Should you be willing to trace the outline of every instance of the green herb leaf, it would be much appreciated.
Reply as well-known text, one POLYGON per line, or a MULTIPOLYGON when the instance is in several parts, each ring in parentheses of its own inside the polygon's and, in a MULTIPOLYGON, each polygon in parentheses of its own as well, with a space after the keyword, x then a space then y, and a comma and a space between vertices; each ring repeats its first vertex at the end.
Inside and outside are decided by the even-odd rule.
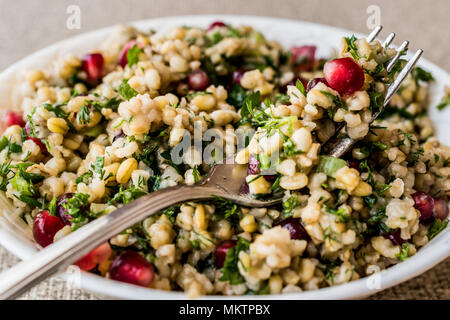
POLYGON ((439 219, 434 219, 432 224, 429 226, 428 233, 428 238, 431 240, 446 228, 449 222, 449 220, 445 220, 445 222, 443 222, 439 219))
POLYGON ((413 78, 417 85, 420 81, 426 82, 429 82, 434 80, 434 78, 431 73, 425 70, 420 67, 415 67, 412 71, 411 73, 413 78))
POLYGON ((221 278, 218 279, 221 281, 228 281, 232 285, 243 283, 245 280, 240 273, 238 268, 239 258, 239 251, 248 251, 250 244, 251 243, 243 238, 239 237, 236 246, 228 250, 226 256, 223 268, 221 270, 223 274, 221 278))
POLYGON ((126 55, 127 59, 127 63, 129 67, 132 67, 133 65, 138 63, 140 54, 143 50, 140 48, 135 44, 131 49, 129 49, 126 55))
POLYGON ((329 206, 325 206, 325 211, 336 216, 337 216, 339 222, 343 222, 345 223, 349 221, 350 221, 350 216, 348 212, 343 208, 339 209, 335 209, 335 208, 329 206))
POLYGON ((443 110, 445 108, 449 105, 450 105, 450 93, 449 93, 446 98, 437 105, 437 109, 439 110, 443 110))
POLYGON ((400 253, 396 255, 397 259, 401 260, 399 261, 404 261, 408 259, 409 258, 409 254, 410 252, 409 247, 407 243, 403 243, 401 247, 401 249, 400 253))
POLYGON ((213 218, 216 222, 224 219, 229 221, 232 225, 237 226, 242 216, 241 212, 236 204, 232 201, 223 198, 218 196, 214 196, 213 201, 215 208, 213 218))
POLYGON ((86 104, 82 106, 77 114, 77 121, 81 124, 88 124, 90 121, 90 112, 88 107, 86 104))
POLYGON ((296 195, 292 195, 285 201, 283 201, 282 206, 283 209, 282 210, 281 215, 283 219, 285 219, 291 217, 293 214, 294 209, 299 205, 298 197, 296 195))
POLYGON ((51 215, 55 216, 57 212, 57 197, 53 197, 53 198, 49 204, 48 206, 48 210, 50 214, 51 215))
POLYGON ((361 57, 358 52, 358 49, 355 43, 355 41, 358 39, 353 35, 350 37, 345 37, 344 39, 346 43, 348 48, 348 52, 351 53, 352 57, 356 60, 359 60, 361 57))
POLYGON ((108 203, 115 204, 119 203, 124 204, 130 203, 132 201, 138 198, 147 194, 149 193, 140 188, 133 185, 126 189, 125 189, 123 185, 121 185, 119 190, 114 196, 111 200, 108 201, 108 203))
POLYGON ((306 97, 306 91, 303 84, 300 80, 301 79, 297 79, 296 84, 297 89, 302 93, 302 95, 306 97))
POLYGON ((131 87, 126 79, 123 79, 123 81, 121 85, 119 86, 118 91, 121 96, 127 100, 129 100, 134 97, 138 95, 138 92, 131 87))
POLYGON ((322 172, 326 174, 330 177, 333 177, 336 172, 343 167, 347 165, 346 161, 342 159, 330 156, 320 156, 319 165, 317 166, 317 170, 318 172, 322 172))

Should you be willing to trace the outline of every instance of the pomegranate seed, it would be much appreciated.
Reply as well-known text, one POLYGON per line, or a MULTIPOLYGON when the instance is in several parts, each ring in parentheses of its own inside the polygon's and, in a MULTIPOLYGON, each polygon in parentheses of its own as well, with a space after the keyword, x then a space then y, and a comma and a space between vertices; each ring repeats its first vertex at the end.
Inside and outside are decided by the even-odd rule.
POLYGON ((120 65, 124 68, 127 64, 128 63, 127 59, 127 55, 128 51, 134 47, 134 45, 137 45, 139 49, 145 47, 139 42, 135 40, 131 40, 124 45, 120 55, 119 64, 120 65))
POLYGON ((434 210, 433 215, 434 217, 443 221, 448 217, 449 213, 449 209, 447 201, 446 201, 442 199, 434 199, 434 210))
POLYGON ((29 123, 30 122, 26 122, 24 129, 25 130, 25 134, 28 136, 31 132, 31 127, 29 123))
POLYGON ((2 116, 2 125, 4 129, 13 125, 19 125, 20 127, 24 127, 25 125, 25 123, 21 114, 17 112, 13 111, 6 111, 2 116))
POLYGON ((424 192, 420 191, 417 192, 411 195, 415 203, 414 207, 421 212, 420 221, 423 222, 428 221, 433 216, 434 204, 434 198, 424 192))
POLYGON ((391 241, 394 245, 398 245, 400 246, 407 241, 401 238, 401 230, 399 229, 395 229, 384 235, 385 238, 391 240, 391 241))
POLYGON ((26 138, 27 140, 31 140, 37 145, 38 145, 41 151, 44 155, 48 155, 48 151, 46 145, 39 139, 35 137, 27 136, 26 138))
POLYGON ((120 138, 124 137, 125 135, 123 131, 121 129, 120 132, 114 136, 113 141, 113 142, 120 138))
POLYGON ((243 69, 237 69, 233 71, 232 76, 232 83, 240 85, 241 80, 245 72, 247 72, 247 70, 243 69))
POLYGON ((226 255, 229 249, 235 247, 237 242, 234 240, 229 240, 223 242, 216 247, 214 254, 214 263, 217 268, 222 268, 224 264, 226 257, 226 255))
POLYGON ((102 72, 104 63, 104 59, 102 55, 98 53, 91 53, 93 54, 88 54, 82 58, 82 70, 86 72, 88 78, 87 81, 92 84, 92 83, 96 83, 102 76, 102 72))
POLYGON ((224 22, 220 21, 216 21, 212 23, 211 23, 207 30, 209 31, 210 30, 214 29, 216 27, 226 27, 226 24, 224 22))
POLYGON ((259 161, 255 156, 251 155, 249 158, 249 160, 247 170, 247 175, 256 175, 260 173, 259 165, 259 161))
POLYGON ((134 251, 126 251, 118 256, 113 262, 111 266, 109 271, 111 279, 119 281, 133 284, 146 287, 150 285, 154 279, 155 273, 153 265, 151 264, 144 258, 134 251))
POLYGON ((112 251, 110 246, 108 242, 103 243, 103 244, 89 252, 89 253, 73 264, 77 265, 81 269, 85 271, 87 271, 91 270, 96 267, 99 263, 106 261, 111 255, 112 251))
POLYGON ((33 229, 33 235, 36 242, 43 247, 45 247, 53 243, 53 239, 55 235, 58 231, 64 227, 64 225, 61 221, 59 217, 50 215, 48 211, 40 211, 36 216, 34 220, 33 229))
POLYGON ((300 219, 292 218, 293 217, 282 220, 274 225, 275 226, 280 226, 283 228, 287 229, 290 233, 291 239, 303 240, 307 240, 310 238, 309 237, 306 231, 303 226, 300 222, 300 219))
POLYGON ((300 80, 304 87, 306 88, 308 83, 307 80, 306 80, 301 77, 295 77, 294 79, 289 82, 285 85, 280 88, 280 91, 286 93, 287 91, 287 87, 291 85, 294 86, 296 86, 297 81, 300 80))
POLYGON ((291 51, 291 60, 293 64, 297 66, 299 72, 300 71, 311 71, 314 65, 316 60, 315 56, 316 50, 316 46, 312 46, 306 45, 304 46, 296 47, 292 47, 290 51, 291 51))
POLYGON ((249 193, 249 186, 247 182, 245 181, 244 181, 241 186, 239 190, 239 195, 248 195, 249 193))
POLYGON ((67 209, 62 205, 65 203, 67 203, 67 199, 71 198, 73 197, 73 193, 65 193, 58 198, 57 205, 57 213, 61 220, 65 225, 72 225, 72 222, 71 224, 70 220, 72 217, 68 214, 67 213, 67 209))
POLYGON ((321 82, 328 86, 328 84, 325 78, 315 78, 311 80, 307 83, 306 90, 308 92, 313 88, 319 83, 321 82))
POLYGON ((204 91, 210 84, 210 80, 207 74, 202 70, 196 70, 189 73, 188 78, 188 83, 189 87, 191 90, 200 91, 204 91))
POLYGON ((325 64, 324 69, 324 76, 330 87, 337 91, 341 94, 350 94, 361 89, 364 83, 364 73, 362 69, 352 58, 346 57, 329 61, 325 64))
POLYGON ((355 169, 359 171, 360 167, 360 161, 353 159, 351 160, 347 160, 348 167, 355 169))

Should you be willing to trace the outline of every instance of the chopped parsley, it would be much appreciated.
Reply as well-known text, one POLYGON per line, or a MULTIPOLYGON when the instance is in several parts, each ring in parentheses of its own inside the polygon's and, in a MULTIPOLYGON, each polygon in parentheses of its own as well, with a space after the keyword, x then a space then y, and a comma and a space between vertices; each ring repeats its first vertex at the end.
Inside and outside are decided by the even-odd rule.
POLYGON ((122 100, 116 97, 113 97, 113 98, 103 103, 99 101, 92 101, 88 102, 93 106, 93 108, 100 112, 103 110, 101 109, 110 109, 114 111, 117 111, 119 105, 122 101, 122 100))
POLYGON ((419 67, 415 67, 412 71, 411 73, 414 80, 417 85, 420 82, 418 81, 429 82, 434 80, 434 79, 433 75, 429 72, 419 67))
POLYGON ((88 107, 86 104, 82 106, 77 114, 77 121, 81 124, 86 124, 90 123, 90 112, 88 107))
POLYGON ((404 261, 408 259, 410 255, 410 251, 409 247, 407 243, 403 243, 401 247, 401 249, 400 253, 396 255, 397 259, 401 260, 399 261, 404 261))
POLYGON ((439 110, 443 110, 445 108, 449 105, 450 105, 450 93, 448 94, 447 95, 445 99, 444 99, 437 105, 437 109, 439 110))
POLYGON ((221 281, 229 281, 230 285, 234 285, 239 284, 245 282, 245 280, 239 271, 238 267, 239 259, 239 255, 240 251, 248 251, 250 244, 250 242, 239 236, 236 246, 228 250, 226 256, 223 268, 221 270, 223 275, 218 279, 221 281))
POLYGON ((283 219, 285 219, 291 217, 293 214, 294 209, 299 205, 298 197, 296 195, 292 195, 285 201, 283 201, 282 206, 282 210, 281 215, 283 219))
POLYGON ((129 49, 126 55, 127 59, 127 63, 129 67, 132 67, 133 65, 138 63, 140 54, 143 50, 140 48, 135 44, 131 49, 129 49))
POLYGON ((125 189, 124 185, 120 185, 119 191, 115 194, 113 198, 108 201, 108 203, 112 204, 116 204, 118 203, 123 204, 127 204, 136 199, 147 194, 148 194, 148 192, 139 187, 137 187, 133 185, 125 189))
POLYGON ((163 210, 162 213, 162 214, 166 215, 166 216, 172 224, 174 224, 176 219, 178 208, 179 210, 179 206, 174 206, 163 210))
POLYGON ((325 206, 325 211, 336 216, 338 221, 346 223, 346 222, 350 221, 350 216, 345 208, 337 209, 330 206, 325 206))
POLYGON ((430 240, 432 239, 447 227, 449 220, 445 220, 445 222, 443 222, 439 219, 434 219, 433 223, 429 226, 428 233, 428 237, 430 240))
POLYGON ((87 209, 89 204, 89 195, 82 193, 74 193, 72 197, 67 199, 65 203, 61 205, 67 210, 66 214, 72 217, 70 220, 72 223, 72 230, 76 230, 89 222, 90 218, 90 213, 87 209))
POLYGON ((306 91, 303 84, 300 80, 301 79, 297 79, 296 84, 297 89, 301 92, 302 95, 306 97, 306 91))
POLYGON ((225 199, 219 196, 215 196, 212 201, 215 207, 213 218, 216 222, 224 219, 229 221, 233 225, 238 225, 241 218, 242 214, 237 205, 233 201, 225 199))
POLYGON ((350 37, 345 37, 344 39, 347 45, 348 52, 350 53, 355 60, 359 60, 361 57, 358 52, 358 49, 355 43, 355 42, 357 39, 354 34, 350 37))
POLYGON ((365 160, 360 163, 360 169, 363 170, 365 169, 368 173, 367 183, 371 185, 373 189, 379 196, 383 196, 383 193, 388 190, 391 186, 392 185, 382 183, 376 180, 375 179, 373 175, 372 170, 369 165, 367 160, 365 160))
POLYGON ((194 182, 197 183, 200 181, 200 174, 198 170, 198 166, 196 164, 193 168, 192 175, 193 173, 194 182))
POLYGON ((128 83, 128 80, 124 79, 123 78, 122 84, 119 86, 118 91, 121 96, 127 100, 129 100, 134 97, 138 95, 138 92, 131 87, 128 83))

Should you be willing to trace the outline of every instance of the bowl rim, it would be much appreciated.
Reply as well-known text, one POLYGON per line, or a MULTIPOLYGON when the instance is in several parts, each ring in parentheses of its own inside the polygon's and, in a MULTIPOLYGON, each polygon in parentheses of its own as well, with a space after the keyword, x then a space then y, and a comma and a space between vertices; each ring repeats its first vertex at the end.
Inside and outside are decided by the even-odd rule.
MULTIPOLYGON (((310 291, 259 296, 223 296, 213 295, 201 297, 200 299, 213 300, 244 299, 282 299, 286 300, 295 299, 352 299, 366 297, 415 277, 428 270, 450 256, 450 227, 446 229, 433 239, 428 244, 407 260, 373 275, 343 284, 310 291)), ((252 25, 260 23, 281 24, 290 24, 343 34, 354 34, 359 36, 363 34, 346 29, 317 23, 289 19, 248 15, 179 15, 133 21, 126 23, 141 29, 146 25, 164 24, 169 25, 177 23, 181 25, 178 20, 190 21, 197 25, 204 25, 213 21, 218 20, 234 23, 252 25)), ((81 272, 77 287, 112 298, 135 299, 186 299, 186 295, 182 292, 174 291, 166 291, 141 287, 108 279, 88 272, 81 272)), ((115 25, 83 33, 54 43, 27 56, 0 72, 0 79, 10 77, 24 66, 30 64, 38 57, 53 54, 70 43, 88 39, 96 39, 112 30, 115 25)), ((0 244, 13 254, 24 260, 31 258, 33 254, 37 252, 37 246, 17 231, 8 219, 0 213, 0 244)), ((443 78, 446 84, 450 83, 450 75, 443 69, 425 59, 422 58, 419 64, 431 70, 436 77, 436 82, 443 78)), ((73 274, 68 272, 61 274, 62 278, 70 283, 70 278, 73 274)), ((97 40, 92 44, 98 44, 97 40)))

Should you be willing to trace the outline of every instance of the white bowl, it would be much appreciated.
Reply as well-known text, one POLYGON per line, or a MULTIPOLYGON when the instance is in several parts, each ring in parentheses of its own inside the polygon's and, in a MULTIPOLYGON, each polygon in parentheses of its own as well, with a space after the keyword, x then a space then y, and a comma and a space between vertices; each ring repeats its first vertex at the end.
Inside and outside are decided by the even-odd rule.
MULTIPOLYGON (((328 26, 298 21, 261 17, 216 15, 214 16, 182 16, 148 20, 131 23, 135 27, 144 30, 154 29, 159 30, 166 30, 172 27, 181 25, 206 26, 214 21, 219 20, 238 25, 250 25, 261 31, 269 39, 277 40, 287 47, 302 44, 318 45, 318 55, 325 57, 330 54, 331 50, 339 45, 342 36, 354 34, 359 36, 363 35, 350 31, 328 26)), ((417 276, 450 256, 450 228, 447 228, 411 258, 373 276, 337 286, 311 291, 278 295, 231 297, 243 299, 340 299, 363 298, 417 276)), ((77 36, 55 44, 33 54, 13 65, 0 74, 0 107, 18 107, 21 97, 15 86, 24 70, 47 66, 50 62, 60 55, 71 52, 77 55, 81 55, 94 48, 111 32, 111 27, 77 36)), ((143 288, 111 280, 83 271, 76 280, 79 287, 109 297, 127 299, 186 299, 182 292, 170 292, 143 288)), ((436 80, 431 89, 431 105, 430 116, 434 121, 440 141, 450 146, 450 108, 440 112, 435 108, 442 96, 444 85, 450 85, 450 75, 442 69, 422 58, 419 65, 431 71, 436 80)), ((29 259, 37 252, 37 248, 30 235, 23 228, 19 221, 12 221, 6 209, 0 217, 0 244, 21 259, 29 259)), ((73 274, 65 273, 61 276, 73 284, 73 274)), ((230 297, 216 296, 209 296, 202 299, 229 299, 230 297)), ((387 33, 394 30, 388 30, 383 33, 387 33)))

